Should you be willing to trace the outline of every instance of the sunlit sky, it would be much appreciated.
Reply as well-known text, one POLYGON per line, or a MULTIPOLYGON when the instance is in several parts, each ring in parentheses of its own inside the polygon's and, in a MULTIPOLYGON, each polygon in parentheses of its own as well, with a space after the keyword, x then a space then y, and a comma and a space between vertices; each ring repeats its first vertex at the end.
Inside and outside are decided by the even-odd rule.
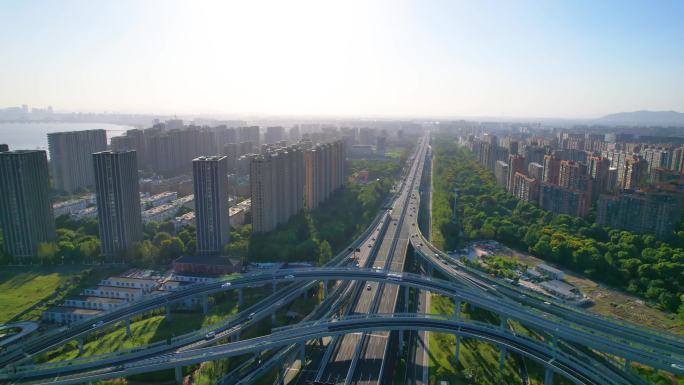
POLYGON ((349 0, 337 1, 169 1, 127 0, 105 1, 50 1, 4 0, 0 2, 0 107, 27 104, 64 110, 195 114, 199 113, 376 116, 596 117, 615 112, 641 109, 684 111, 684 1, 514 1, 349 0))

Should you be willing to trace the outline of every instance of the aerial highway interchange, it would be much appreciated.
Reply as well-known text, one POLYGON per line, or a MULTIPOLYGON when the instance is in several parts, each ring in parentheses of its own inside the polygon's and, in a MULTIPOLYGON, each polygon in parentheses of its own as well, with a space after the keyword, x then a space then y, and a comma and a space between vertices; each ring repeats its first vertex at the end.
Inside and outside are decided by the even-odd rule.
MULTIPOLYGON (((306 342, 331 337, 322 357, 308 361, 316 366, 305 373, 311 381, 349 385, 387 383, 388 359, 408 338, 409 332, 442 332, 486 341, 500 348, 503 358, 509 352, 520 354, 542 364, 546 370, 545 384, 552 384, 554 374, 580 384, 620 384, 641 383, 639 378, 613 360, 597 356, 596 352, 679 374, 684 374, 684 340, 600 316, 527 291, 468 267, 446 255, 431 244, 421 231, 417 216, 421 207, 421 182, 429 154, 429 136, 424 136, 419 143, 394 196, 365 232, 326 266, 316 268, 281 270, 271 273, 251 273, 232 280, 194 285, 186 289, 136 302, 93 319, 11 346, 0 355, 0 380, 10 383, 43 384, 68 384, 89 382, 172 368, 176 369, 199 362, 268 351, 263 357, 245 364, 240 375, 233 374, 228 383, 247 383, 256 376, 253 368, 270 368, 294 354, 306 365, 306 342), (265 284, 273 286, 273 294, 224 322, 173 340, 110 354, 50 363, 33 363, 32 359, 42 353, 75 339, 81 340, 94 330, 129 321, 131 317, 192 298, 204 299, 219 292, 238 291, 265 284), (321 281, 327 298, 301 323, 275 328, 270 335, 240 341, 240 331, 309 292, 321 281), (500 316, 501 325, 484 324, 460 318, 459 308, 465 302, 500 316), (430 315, 426 304, 427 292, 451 297, 457 305, 456 314, 430 315), (507 327, 507 320, 513 320, 550 338, 542 341, 518 335, 507 327), (420 259, 427 275, 404 272, 409 249, 420 259), (422 307, 418 313, 407 314, 408 288, 418 289, 422 307), (435 272, 445 279, 435 278, 435 272)), ((416 383, 423 383, 427 368, 421 367, 413 377, 416 383)), ((423 365, 422 350, 415 348, 416 365, 423 365)), ((458 342, 453 354, 458 355, 458 342)))

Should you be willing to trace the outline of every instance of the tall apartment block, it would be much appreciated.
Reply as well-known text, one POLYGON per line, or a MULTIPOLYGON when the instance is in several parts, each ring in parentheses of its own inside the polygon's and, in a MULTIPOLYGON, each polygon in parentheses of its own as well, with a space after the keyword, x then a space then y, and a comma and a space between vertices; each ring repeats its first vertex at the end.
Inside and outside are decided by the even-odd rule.
POLYGON ((268 144, 278 143, 279 142, 285 140, 286 136, 285 135, 285 131, 284 127, 280 126, 270 126, 272 127, 267 127, 266 132, 264 136, 264 142, 268 144))
POLYGON ((258 126, 251 126, 247 127, 239 127, 238 132, 239 142, 252 142, 253 148, 258 148, 260 144, 260 131, 258 126))
POLYGON ((250 166, 250 174, 253 232, 269 232, 305 208, 313 209, 326 200, 332 192, 344 184, 345 143, 338 141, 315 145, 305 140, 296 145, 287 147, 265 146, 261 155, 253 157, 250 166))
POLYGON ((503 161, 497 161, 495 165, 494 173, 498 184, 506 188, 508 184, 508 164, 503 161))
POLYGON ((93 172, 92 153, 103 151, 107 149, 106 131, 102 129, 95 130, 48 133, 48 143, 52 175, 55 189, 71 193, 90 186, 94 185, 93 172))
POLYGON ((304 185, 303 152, 296 146, 280 148, 273 148, 260 155, 253 157, 250 164, 250 175, 252 222, 254 232, 269 232, 301 211, 303 207, 304 185))
POLYGON ((543 175, 543 182, 553 184, 559 184, 560 166, 560 159, 554 155, 545 155, 543 159, 544 168, 543 175))
POLYGON ((230 226, 229 219, 228 188, 228 158, 224 156, 203 156, 192 160, 197 234, 197 252, 201 255, 216 255, 222 253, 224 247, 229 241, 230 226))
POLYGON ((5 252, 15 257, 27 257, 34 256, 40 243, 55 240, 55 227, 52 206, 49 196, 49 181, 47 155, 45 151, 6 151, 0 153, 0 226, 3 232, 5 252))
POLYGON ((579 217, 584 217, 589 210, 590 200, 587 192, 573 190, 545 182, 541 184, 539 191, 539 208, 559 214, 564 214, 579 217))
POLYGON ((94 168, 101 250, 104 256, 115 256, 123 254, 131 250, 135 243, 142 241, 143 234, 142 227, 140 197, 136 151, 103 151, 92 154, 93 166, 94 168))
POLYGON ((512 193, 515 197, 525 202, 532 203, 537 203, 539 194, 540 184, 539 180, 527 176, 520 172, 516 172, 514 176, 513 182, 512 193))
POLYGON ((311 210, 317 207, 321 203, 328 199, 331 193, 344 184, 344 171, 345 151, 344 141, 339 140, 332 142, 323 144, 319 144, 305 151, 304 157, 305 173, 305 196, 307 209, 311 210))
POLYGON ((596 222, 602 225, 623 229, 639 233, 654 233, 657 237, 665 238, 671 235, 680 219, 681 213, 681 199, 675 194, 663 192, 635 192, 631 193, 624 193, 617 196, 602 195, 598 201, 596 222))
POLYGON ((516 173, 525 174, 526 171, 525 160, 522 156, 518 155, 510 155, 508 161, 508 181, 507 188, 510 193, 513 193, 514 183, 514 178, 516 173))

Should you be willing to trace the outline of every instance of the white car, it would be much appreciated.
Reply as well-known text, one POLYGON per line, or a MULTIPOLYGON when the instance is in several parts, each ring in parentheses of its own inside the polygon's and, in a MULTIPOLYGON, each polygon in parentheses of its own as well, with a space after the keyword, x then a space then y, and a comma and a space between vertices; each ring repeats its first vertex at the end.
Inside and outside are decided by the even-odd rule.
POLYGON ((287 275, 283 278, 288 279, 294 279, 295 277, 294 275, 290 274, 288 275, 287 275))
POLYGON ((366 290, 370 291, 371 290, 371 286, 369 283, 366 288, 366 290))
POLYGON ((92 328, 98 328, 104 325, 104 322, 102 321, 100 321, 92 325, 92 328))
POLYGON ((215 331, 211 331, 209 332, 205 335, 205 339, 207 339, 207 340, 215 338, 216 334, 215 331))
POLYGON ((223 284, 222 283, 222 287, 229 287, 231 286, 231 282, 227 282, 223 284))

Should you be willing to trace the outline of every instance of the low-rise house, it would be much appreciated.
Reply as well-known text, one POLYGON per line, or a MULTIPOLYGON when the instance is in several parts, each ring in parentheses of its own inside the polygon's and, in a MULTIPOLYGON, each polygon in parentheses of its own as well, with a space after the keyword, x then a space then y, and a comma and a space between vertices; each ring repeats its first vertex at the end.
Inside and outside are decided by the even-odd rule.
POLYGON ((47 323, 70 324, 94 317, 100 314, 101 310, 90 309, 86 309, 64 306, 55 306, 45 311, 42 315, 42 320, 47 323))
POLYGON ((84 295, 89 296, 93 296, 113 298, 118 298, 123 299, 130 302, 135 301, 141 299, 144 295, 144 290, 140 288, 125 287, 107 286, 98 286, 93 288, 86 288, 84 291, 84 295))
POLYGON ((124 287, 129 288, 137 288, 141 289, 146 292, 149 292, 157 288, 159 284, 156 279, 146 278, 140 278, 118 277, 110 277, 100 281, 99 285, 104 286, 124 287))
POLYGON ((573 286, 566 283, 562 281, 556 280, 551 280, 540 283, 540 286, 545 290, 553 295, 567 300, 576 298, 580 295, 578 290, 573 286))
POLYGON ((125 304, 127 301, 123 299, 117 298, 98 297, 90 296, 78 296, 65 299, 63 306, 84 309, 93 309, 107 311, 112 310, 125 304))
POLYGON ((536 270, 542 274, 547 276, 555 280, 562 280, 564 277, 564 272, 558 269, 552 267, 545 264, 541 264, 537 266, 536 265, 536 270))

